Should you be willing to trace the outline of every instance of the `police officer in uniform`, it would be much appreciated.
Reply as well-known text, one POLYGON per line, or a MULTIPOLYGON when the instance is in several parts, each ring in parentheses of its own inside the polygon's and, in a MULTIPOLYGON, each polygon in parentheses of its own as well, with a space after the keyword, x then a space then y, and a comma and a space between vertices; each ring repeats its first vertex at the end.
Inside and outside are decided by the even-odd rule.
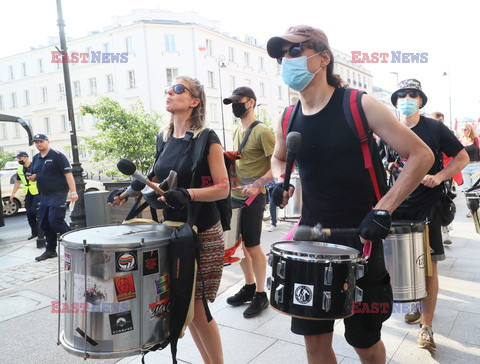
POLYGON ((32 175, 27 178, 31 181, 36 181, 40 194, 40 206, 38 214, 38 218, 40 222, 40 226, 46 238, 46 251, 41 255, 34 259, 38 261, 56 257, 56 244, 57 234, 62 234, 70 230, 65 221, 67 192, 68 193, 70 189, 71 202, 78 200, 78 196, 70 164, 64 154, 58 151, 51 149, 49 140, 47 136, 43 134, 36 134, 33 139, 36 147, 40 152, 33 157, 32 164, 32 175))
POLYGON ((27 177, 31 175, 31 164, 28 154, 24 151, 18 153, 15 157, 18 161, 19 165, 17 169, 17 179, 14 185, 12 193, 10 197, 10 201, 13 202, 15 195, 21 184, 23 184, 23 190, 25 197, 25 207, 27 215, 27 219, 31 229, 31 236, 27 239, 29 240, 37 237, 38 224, 37 223, 37 211, 40 199, 36 181, 28 181, 27 177))

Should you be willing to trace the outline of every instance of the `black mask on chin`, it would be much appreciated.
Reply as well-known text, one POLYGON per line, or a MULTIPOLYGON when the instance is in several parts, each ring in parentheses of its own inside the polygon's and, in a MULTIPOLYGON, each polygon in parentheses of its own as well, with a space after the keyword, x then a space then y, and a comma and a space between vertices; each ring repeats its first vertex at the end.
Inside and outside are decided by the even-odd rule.
POLYGON ((25 161, 19 161, 17 162, 21 165, 24 165, 25 163, 25 161))
POLYGON ((242 103, 232 103, 232 107, 233 113, 235 117, 240 118, 244 115, 247 110, 247 109, 245 106, 246 102, 242 103))

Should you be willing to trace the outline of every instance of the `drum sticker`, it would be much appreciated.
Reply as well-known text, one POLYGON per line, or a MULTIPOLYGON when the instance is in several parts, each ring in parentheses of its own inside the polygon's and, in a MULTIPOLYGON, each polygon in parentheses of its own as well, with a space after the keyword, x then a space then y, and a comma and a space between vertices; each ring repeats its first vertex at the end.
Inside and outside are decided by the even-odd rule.
POLYGON ((416 263, 418 267, 418 268, 423 269, 425 268, 425 256, 426 255, 422 254, 416 259, 416 263))
POLYGON ((125 272, 134 271, 138 269, 137 259, 137 255, 135 251, 130 251, 128 252, 115 252, 116 272, 125 272))
POLYGON ((169 283, 169 279, 168 274, 161 276, 160 278, 155 280, 156 292, 156 293, 161 295, 162 294, 168 292, 170 289, 169 283))
POLYGON ((158 251, 159 250, 151 250, 153 251, 145 252, 143 254, 143 276, 154 274, 159 272, 158 251))
POLYGON ((108 282, 95 277, 87 276, 87 289, 85 289, 85 276, 82 274, 74 274, 74 302, 86 302, 92 305, 98 305, 104 302, 111 302, 114 298, 113 285, 108 282))
POLYGON ((109 318, 111 330, 111 334, 114 335, 134 330, 133 325, 131 311, 121 313, 113 314, 109 315, 109 318))
POLYGON ((305 306, 313 306, 313 302, 314 286, 312 285, 301 284, 295 283, 294 286, 293 304, 295 304, 305 306))
POLYGON ((71 255, 69 253, 65 253, 64 256, 64 267, 65 271, 70 271, 71 269, 71 255))
POLYGON ((130 274, 128 275, 114 278, 114 282, 116 291, 117 301, 119 302, 131 299, 136 298, 136 294, 133 276, 134 275, 130 274))
POLYGON ((167 316, 168 316, 170 309, 170 298, 167 298, 162 300, 149 304, 149 315, 150 319, 163 318, 167 316))

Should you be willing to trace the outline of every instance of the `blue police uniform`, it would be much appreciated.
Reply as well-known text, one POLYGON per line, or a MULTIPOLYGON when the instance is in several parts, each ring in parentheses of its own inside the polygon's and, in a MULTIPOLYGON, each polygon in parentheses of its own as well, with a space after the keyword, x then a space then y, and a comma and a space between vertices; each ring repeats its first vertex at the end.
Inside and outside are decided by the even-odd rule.
POLYGON ((40 193, 40 207, 38 213, 38 219, 40 222, 40 226, 46 238, 46 249, 55 251, 57 243, 57 234, 62 234, 71 230, 65 221, 66 209, 66 200, 69 189, 65 174, 73 172, 68 160, 65 155, 58 151, 51 149, 43 158, 39 152, 34 156, 32 162, 32 174, 36 174, 37 187, 40 193))

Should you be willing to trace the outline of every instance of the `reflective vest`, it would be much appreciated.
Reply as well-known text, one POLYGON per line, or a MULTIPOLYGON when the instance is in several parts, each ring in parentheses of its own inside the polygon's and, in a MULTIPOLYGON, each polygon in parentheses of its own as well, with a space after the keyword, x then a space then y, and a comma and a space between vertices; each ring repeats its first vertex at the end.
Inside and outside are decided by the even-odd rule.
POLYGON ((39 192, 37 188, 37 182, 35 181, 30 181, 25 178, 23 165, 19 165, 17 169, 17 173, 23 185, 23 190, 25 195, 29 192, 33 195, 37 195, 39 192))

